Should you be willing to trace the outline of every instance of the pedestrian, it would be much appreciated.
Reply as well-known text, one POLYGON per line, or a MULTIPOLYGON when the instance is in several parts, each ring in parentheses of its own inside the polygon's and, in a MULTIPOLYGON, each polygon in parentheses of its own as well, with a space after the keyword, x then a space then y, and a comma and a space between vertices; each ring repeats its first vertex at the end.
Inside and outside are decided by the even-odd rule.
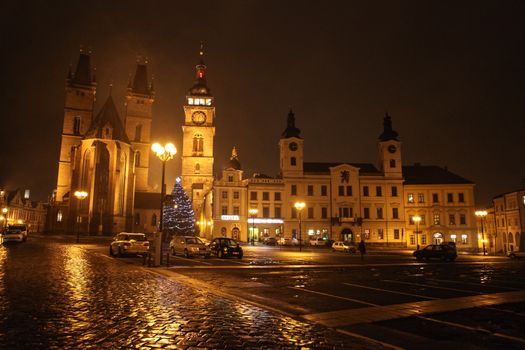
POLYGON ((360 252, 361 256, 361 260, 364 260, 364 254, 366 254, 366 248, 364 240, 361 240, 358 246, 358 248, 360 252))

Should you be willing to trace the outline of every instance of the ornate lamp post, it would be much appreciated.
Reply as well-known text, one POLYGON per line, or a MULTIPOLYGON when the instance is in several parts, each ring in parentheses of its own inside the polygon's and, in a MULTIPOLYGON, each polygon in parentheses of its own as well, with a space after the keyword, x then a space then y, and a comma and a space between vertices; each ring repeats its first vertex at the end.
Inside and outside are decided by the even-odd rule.
POLYGON ((255 219, 258 213, 258 209, 254 208, 250 208, 252 209, 249 209, 249 213, 252 219, 252 226, 251 235, 250 242, 251 240, 251 245, 254 245, 255 224, 255 219))
POLYGON ((80 214, 81 202, 84 199, 88 196, 88 193, 85 191, 75 191, 74 194, 78 201, 77 208, 77 233, 76 242, 79 243, 80 228, 81 218, 80 214))
POLYGON ((162 162, 162 171, 161 188, 160 211, 159 230, 161 234, 161 241, 162 243, 163 223, 163 213, 164 199, 166 194, 165 183, 165 166, 167 161, 173 159, 173 158, 177 151, 175 147, 172 143, 168 143, 164 146, 158 143, 154 143, 151 148, 155 154, 162 162))
POLYGON ((421 217, 417 215, 412 218, 412 219, 415 223, 416 227, 416 232, 415 230, 416 236, 415 234, 416 242, 416 248, 418 251, 420 247, 419 245, 419 241, 418 237, 419 231, 419 224, 421 220, 421 217))
POLYGON ((475 211, 475 215, 480 218, 481 225, 482 241, 483 255, 486 256, 485 236, 484 233, 484 217, 485 219, 487 215, 487 211, 483 210, 477 210, 479 211, 475 211))
POLYGON ((302 208, 303 210, 305 206, 305 202, 299 201, 300 202, 295 202, 294 206, 296 209, 298 213, 299 223, 299 250, 302 251, 302 225, 301 214, 302 208))

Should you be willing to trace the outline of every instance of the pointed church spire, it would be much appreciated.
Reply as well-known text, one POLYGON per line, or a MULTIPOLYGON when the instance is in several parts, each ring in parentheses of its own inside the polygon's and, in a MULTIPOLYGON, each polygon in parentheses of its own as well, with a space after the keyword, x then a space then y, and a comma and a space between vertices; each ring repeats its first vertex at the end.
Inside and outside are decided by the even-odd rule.
POLYGON ((292 109, 290 108, 287 119, 287 125, 286 129, 282 132, 281 138, 287 138, 294 137, 301 138, 300 133, 300 129, 298 129, 295 125, 295 114, 294 114, 292 109))
POLYGON ((231 156, 230 159, 238 159, 238 156, 237 151, 235 145, 232 150, 231 156))
POLYGON ((231 156, 225 167, 227 169, 241 170, 242 168, 239 160, 238 157, 237 151, 235 145, 232 150, 231 156))
POLYGON ((384 117, 383 124, 384 129, 382 133, 379 137, 380 142, 381 141, 385 141, 394 140, 399 141, 397 137, 398 137, 398 133, 397 132, 393 130, 392 124, 392 120, 391 116, 387 112, 384 117))
POLYGON ((74 75, 72 77, 71 82, 75 84, 86 85, 93 85, 94 83, 91 73, 91 64, 90 53, 86 53, 81 47, 79 57, 77 65, 75 71, 74 75))
POLYGON ((129 87, 132 93, 146 95, 153 95, 151 90, 148 82, 147 69, 147 58, 142 64, 138 58, 135 74, 132 82, 130 87, 129 87))

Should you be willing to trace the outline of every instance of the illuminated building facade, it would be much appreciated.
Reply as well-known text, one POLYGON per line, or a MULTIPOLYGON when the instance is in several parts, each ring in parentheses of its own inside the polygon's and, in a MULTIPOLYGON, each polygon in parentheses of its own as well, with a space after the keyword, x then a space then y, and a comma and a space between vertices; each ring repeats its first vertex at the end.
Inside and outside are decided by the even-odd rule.
MULTIPOLYGON (((510 192, 494 197, 492 201, 492 207, 488 209, 488 214, 484 223, 484 229, 489 251, 498 254, 506 254, 513 251, 519 251, 525 249, 525 189, 510 192)), ((481 221, 477 224, 481 225, 481 221)))

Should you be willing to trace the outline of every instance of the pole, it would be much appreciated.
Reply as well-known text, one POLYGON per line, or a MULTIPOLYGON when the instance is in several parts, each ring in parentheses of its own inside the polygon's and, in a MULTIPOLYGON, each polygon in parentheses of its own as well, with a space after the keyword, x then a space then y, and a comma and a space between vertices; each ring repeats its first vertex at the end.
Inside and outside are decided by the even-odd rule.
POLYGON ((486 256, 486 250, 485 241, 484 228, 483 217, 481 217, 481 223, 482 239, 483 251, 483 255, 486 256))
POLYGON ((420 246, 419 245, 419 241, 418 237, 419 231, 419 221, 416 221, 416 250, 419 250, 420 246))
POLYGON ((163 208, 165 193, 165 170, 166 160, 162 160, 162 173, 161 188, 160 209, 159 229, 161 236, 161 241, 162 243, 163 223, 163 208))
POLYGON ((301 226, 302 226, 301 210, 299 210, 299 247, 300 253, 302 250, 302 230, 301 226))
POLYGON ((252 223, 251 240, 251 245, 254 246, 254 238, 255 230, 254 232, 255 228, 255 215, 252 215, 252 223))

